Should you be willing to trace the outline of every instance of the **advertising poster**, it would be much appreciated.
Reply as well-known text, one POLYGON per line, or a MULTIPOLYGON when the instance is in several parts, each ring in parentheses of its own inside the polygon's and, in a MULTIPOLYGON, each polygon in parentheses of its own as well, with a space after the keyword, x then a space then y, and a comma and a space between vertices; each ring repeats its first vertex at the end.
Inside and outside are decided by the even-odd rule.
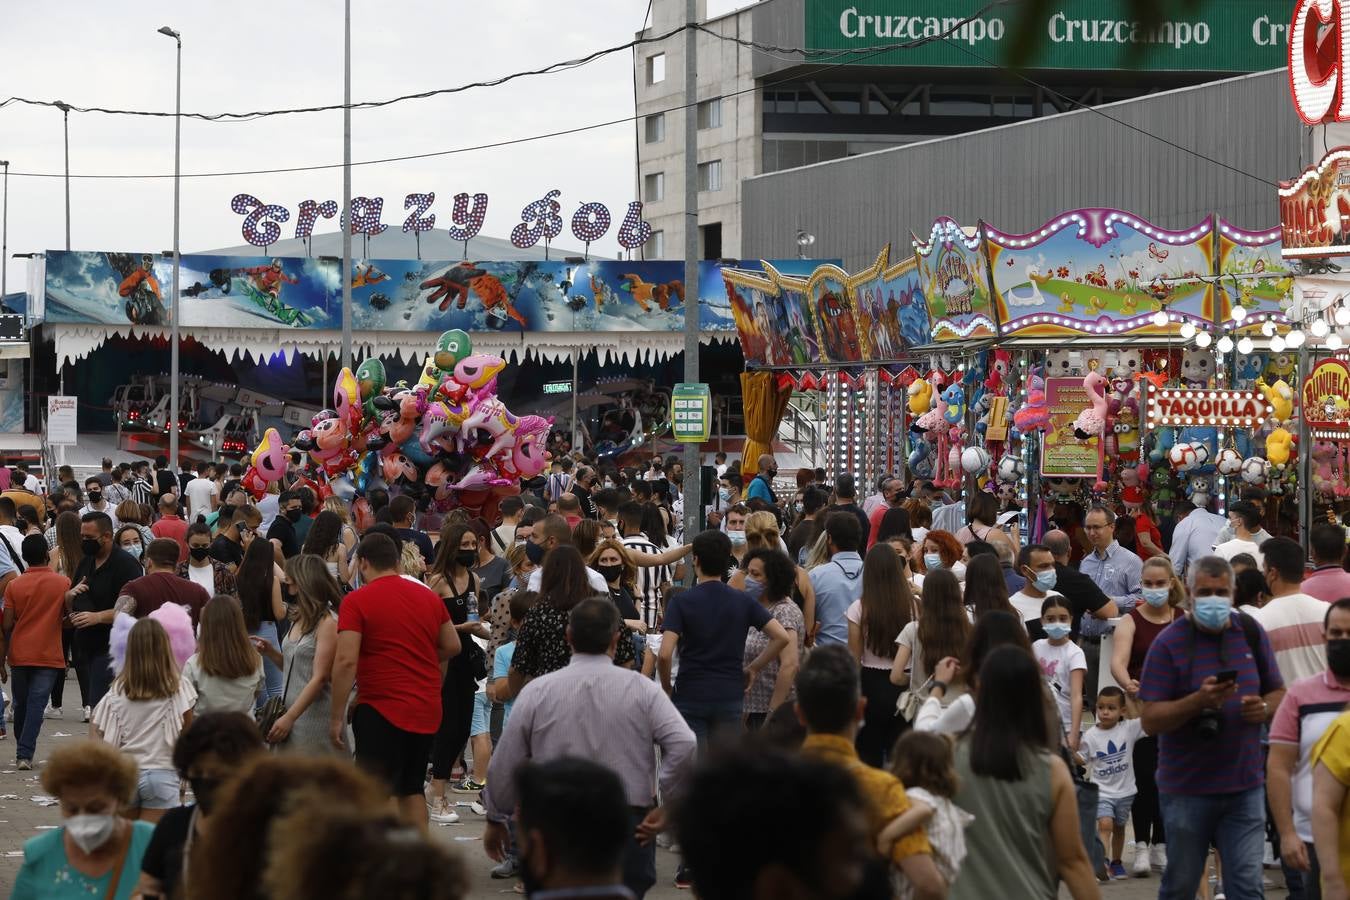
POLYGON ((1100 334, 1152 335, 1174 332, 1184 320, 1203 327, 1214 322, 1213 286, 1205 282, 1177 283, 1214 273, 1212 216, 1188 230, 1178 231, 1157 228, 1128 212, 1096 208, 1068 211, 1030 234, 1007 234, 985 224, 996 297, 1003 334, 1042 337, 1100 334), (1168 313, 1170 322, 1161 328, 1151 321, 1159 310, 1168 313))
POLYGON ((944 217, 935 221, 927 241, 915 240, 916 258, 931 323, 932 340, 936 342, 982 339, 996 337, 997 329, 988 283, 984 244, 978 229, 963 229, 952 219, 944 217))
POLYGON ((852 278, 860 323, 867 322, 862 332, 869 345, 870 360, 889 360, 902 358, 907 348, 922 346, 931 341, 927 307, 917 263, 913 255, 907 255, 893 264, 889 263, 891 247, 882 250, 873 266, 852 278))
MULTIPOLYGON (((265 328, 291 327, 324 329, 341 327, 337 267, 308 257, 258 257, 186 255, 181 258, 180 281, 181 326, 265 328)), ((46 322, 161 327, 171 325, 172 259, 158 254, 72 251, 48 251, 46 255, 46 322)))
POLYGON ((1236 275, 1241 277, 1220 279, 1217 301, 1219 322, 1230 320, 1234 308, 1240 306, 1245 310, 1244 327, 1254 329, 1267 319, 1286 324, 1288 320, 1286 312, 1292 302, 1294 280, 1282 258, 1281 230, 1249 231, 1239 228, 1220 218, 1218 271, 1222 275, 1236 275))
POLYGON ((1046 477, 1096 477, 1098 472, 1098 445, 1100 438, 1095 437, 1083 442, 1074 435, 1074 421, 1090 404, 1082 378, 1048 378, 1046 382, 1046 395, 1049 417, 1049 422, 1045 431, 1041 456, 1041 476, 1046 477))

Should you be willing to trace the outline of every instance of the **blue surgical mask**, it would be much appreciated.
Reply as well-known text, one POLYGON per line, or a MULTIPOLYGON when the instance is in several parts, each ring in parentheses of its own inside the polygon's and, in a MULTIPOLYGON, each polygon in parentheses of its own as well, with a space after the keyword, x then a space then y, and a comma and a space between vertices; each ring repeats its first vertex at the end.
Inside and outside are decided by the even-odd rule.
POLYGON ((943 568, 942 556, 938 553, 928 553, 923 556, 925 567, 930 570, 937 570, 943 568))
POLYGON ((1035 583, 1037 589, 1042 592, 1048 592, 1054 589, 1057 583, 1057 570, 1053 569, 1036 572, 1035 583))
POLYGON ((727 488, 720 488, 718 493, 719 499, 723 502, 730 502, 732 498, 732 491, 727 488))
POLYGON ((1141 593, 1144 600, 1151 606, 1155 608, 1160 608, 1167 605, 1170 595, 1170 588, 1164 587, 1159 588, 1142 588, 1141 593))
POLYGON ((743 589, 746 594, 747 594, 753 599, 758 601, 764 592, 765 586, 761 580, 746 576, 743 589))
POLYGON ((727 531, 726 534, 733 545, 744 545, 746 541, 744 530, 738 531, 727 531))
POLYGON ((1232 607, 1231 598, 1218 596, 1207 595, 1196 597, 1193 602, 1192 617, 1197 624, 1209 631, 1221 631, 1229 624, 1232 607))
POLYGON ((1043 624, 1043 629, 1047 636, 1052 640, 1059 640, 1068 637, 1071 631, 1071 626, 1067 623, 1051 623, 1043 624))

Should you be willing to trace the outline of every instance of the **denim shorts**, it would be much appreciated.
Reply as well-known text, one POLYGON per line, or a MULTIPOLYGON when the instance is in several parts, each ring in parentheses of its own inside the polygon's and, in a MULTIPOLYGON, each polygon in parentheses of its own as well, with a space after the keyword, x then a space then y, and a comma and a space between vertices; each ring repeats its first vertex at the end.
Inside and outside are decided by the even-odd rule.
POLYGON ((178 773, 171 769, 141 769, 138 774, 137 790, 131 806, 145 809, 170 809, 180 805, 180 779, 178 773))
POLYGON ((1116 826, 1124 826, 1128 819, 1136 794, 1123 797, 1117 798, 1107 798, 1099 796, 1097 806, 1097 819, 1111 818, 1116 826))
POLYGON ((490 732, 491 701, 487 699, 486 691, 480 691, 475 694, 470 729, 470 737, 490 732))

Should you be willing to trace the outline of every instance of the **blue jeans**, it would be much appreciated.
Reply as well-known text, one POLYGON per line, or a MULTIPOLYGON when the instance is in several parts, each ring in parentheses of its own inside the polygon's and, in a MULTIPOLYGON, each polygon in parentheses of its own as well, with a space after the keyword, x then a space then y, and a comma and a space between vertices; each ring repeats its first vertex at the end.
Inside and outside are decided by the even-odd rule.
POLYGON ((735 735, 743 731, 742 715, 743 709, 743 702, 740 698, 733 701, 691 701, 677 696, 672 701, 695 735, 700 753, 706 749, 709 741, 715 739, 725 732, 735 735))
MULTIPOLYGON (((259 709, 269 699, 282 696, 284 688, 284 676, 282 670, 275 665, 270 659, 264 657, 263 661, 264 665, 265 687, 264 693, 258 698, 257 705, 259 709)), ((281 647, 279 640, 277 622, 264 621, 256 631, 252 631, 250 635, 262 637, 275 649, 280 653, 281 647)))
POLYGON ((65 676, 65 669, 41 667, 17 666, 12 669, 12 682, 17 746, 16 759, 33 760, 48 698, 57 680, 65 676))
POLYGON ((1264 896, 1262 865, 1264 834, 1264 788, 1257 787, 1241 792, 1206 795, 1177 795, 1160 792, 1159 798, 1166 831, 1168 863, 1159 892, 1159 900, 1192 900, 1203 873, 1210 845, 1218 850, 1222 863, 1222 883, 1227 900, 1255 900, 1264 896))

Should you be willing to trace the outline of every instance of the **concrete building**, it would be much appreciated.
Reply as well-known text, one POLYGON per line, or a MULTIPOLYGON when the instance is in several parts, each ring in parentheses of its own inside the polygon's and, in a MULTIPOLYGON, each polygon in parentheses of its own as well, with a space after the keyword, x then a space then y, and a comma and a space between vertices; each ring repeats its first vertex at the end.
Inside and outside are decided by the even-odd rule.
POLYGON ((1321 141, 1311 152, 1288 95, 1286 70, 1277 70, 1066 114, 755 177, 743 184, 744 256, 751 258, 780 258, 794 249, 797 226, 815 235, 814 256, 842 258, 847 267, 864 267, 889 240, 898 254, 909 251, 911 232, 923 232, 938 216, 947 215, 971 227, 981 218, 1005 232, 1031 231, 1067 208, 1108 207, 1128 210, 1164 228, 1183 229, 1216 212, 1243 228, 1258 229, 1279 226, 1277 181, 1291 179, 1322 155, 1321 141))
MULTIPOLYGON (((743 224, 743 181, 758 176, 910 144, 1053 116, 1087 105, 1097 106, 1283 66, 1288 0, 1206 0, 1150 28, 1118 17, 1129 7, 1115 0, 1098 3, 1107 18, 1081 19, 1080 4, 1057 0, 1027 23, 1030 50, 1018 58, 1020 4, 986 10, 985 0, 768 0, 708 20, 705 0, 698 0, 697 93, 690 106, 698 121, 699 257, 707 259, 759 255, 743 224), (1007 68, 1015 60, 1025 65, 1026 79, 1007 68)), ((645 258, 679 258, 683 250, 683 132, 687 101, 683 93, 684 0, 652 0, 650 25, 639 37, 672 36, 635 47, 637 188, 655 235, 644 251, 645 258)), ((793 209, 779 207, 775 234, 811 230, 793 209)), ((794 255, 797 244, 778 240, 773 255, 794 255)), ((1235 129, 1243 139, 1268 123, 1235 129)), ((809 252, 818 257, 827 249, 817 243, 809 252)))

